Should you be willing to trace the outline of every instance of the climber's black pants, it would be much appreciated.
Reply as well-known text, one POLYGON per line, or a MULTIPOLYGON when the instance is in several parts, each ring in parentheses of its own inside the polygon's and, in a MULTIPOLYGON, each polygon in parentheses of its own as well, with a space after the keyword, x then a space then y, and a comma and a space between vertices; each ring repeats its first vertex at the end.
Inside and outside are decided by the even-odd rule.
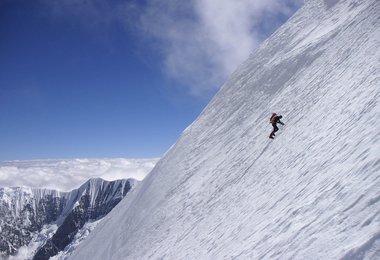
POLYGON ((276 133, 279 129, 275 123, 273 123, 272 126, 273 126, 273 130, 270 135, 272 137, 275 133, 275 131, 276 133))

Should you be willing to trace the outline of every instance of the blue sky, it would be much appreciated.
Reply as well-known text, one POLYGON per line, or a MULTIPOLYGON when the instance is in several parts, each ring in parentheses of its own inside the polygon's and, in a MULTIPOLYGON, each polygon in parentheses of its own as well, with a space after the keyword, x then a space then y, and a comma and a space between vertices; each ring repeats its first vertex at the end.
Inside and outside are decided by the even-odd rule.
POLYGON ((301 5, 301 1, 265 0, 243 0, 239 2, 228 0, 157 1, 115 0, 110 1, 90 0, 4 0, 0 4, 0 160, 16 160, 49 158, 112 157, 144 158, 161 156, 175 141, 183 130, 194 120, 236 66, 243 61, 256 46, 279 26, 301 5))

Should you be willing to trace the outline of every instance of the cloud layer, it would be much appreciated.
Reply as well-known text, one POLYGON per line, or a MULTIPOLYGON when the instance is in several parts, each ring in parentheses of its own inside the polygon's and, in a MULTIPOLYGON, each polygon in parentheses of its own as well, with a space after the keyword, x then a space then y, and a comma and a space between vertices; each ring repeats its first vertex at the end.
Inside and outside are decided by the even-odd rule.
POLYGON ((0 187, 8 187, 21 186, 56 189, 62 191, 69 191, 78 187, 90 178, 100 177, 106 180, 113 180, 127 178, 132 178, 141 180, 151 171, 158 159, 123 159, 85 159, 63 160, 20 161, 0 162, 0 187))

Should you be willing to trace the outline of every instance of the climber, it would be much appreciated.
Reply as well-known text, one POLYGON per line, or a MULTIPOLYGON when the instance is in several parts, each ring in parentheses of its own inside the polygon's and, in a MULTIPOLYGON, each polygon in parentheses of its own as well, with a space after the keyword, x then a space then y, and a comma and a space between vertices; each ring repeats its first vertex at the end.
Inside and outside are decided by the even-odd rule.
POLYGON ((282 124, 280 125, 285 125, 284 123, 279 120, 283 117, 280 114, 278 117, 276 113, 272 113, 272 115, 270 119, 270 123, 271 123, 273 127, 273 131, 271 133, 269 137, 270 139, 274 139, 275 133, 276 132, 280 129, 277 127, 277 123, 282 124))

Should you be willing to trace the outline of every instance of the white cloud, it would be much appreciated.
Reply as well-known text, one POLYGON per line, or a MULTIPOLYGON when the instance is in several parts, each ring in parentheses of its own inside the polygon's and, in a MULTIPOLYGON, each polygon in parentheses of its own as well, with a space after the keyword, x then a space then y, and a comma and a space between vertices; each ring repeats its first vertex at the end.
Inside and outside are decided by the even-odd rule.
POLYGON ((101 28, 111 26, 117 23, 122 23, 127 25, 128 30, 132 29, 146 40, 143 44, 150 44, 155 50, 161 54, 163 69, 165 74, 187 88, 188 92, 194 96, 202 96, 215 92, 239 64, 244 61, 258 44, 283 22, 285 17, 289 17, 297 8, 301 6, 304 0, 190 0, 186 1, 176 0, 151 0, 147 1, 135 0, 122 0, 113 2, 98 0, 39 0, 50 7, 53 15, 65 16, 99 32, 101 28))
POLYGON ((173 0, 162 1, 158 0, 151 0, 140 12, 140 22, 141 30, 144 34, 157 39, 163 53, 164 70, 169 76, 185 84, 193 95, 199 96, 219 88, 222 83, 233 71, 238 65, 246 59, 254 48, 261 42, 268 32, 271 32, 279 26, 283 18, 291 15, 297 7, 301 5, 302 0, 202 0, 183 1, 173 0))
POLYGON ((64 160, 19 161, 3 162, 0 163, 0 187, 26 186, 30 187, 49 188, 64 191, 68 191, 78 187, 90 178, 100 177, 106 180, 113 180, 125 178, 132 178, 141 180, 151 171, 158 159, 123 159, 86 159, 64 160))

